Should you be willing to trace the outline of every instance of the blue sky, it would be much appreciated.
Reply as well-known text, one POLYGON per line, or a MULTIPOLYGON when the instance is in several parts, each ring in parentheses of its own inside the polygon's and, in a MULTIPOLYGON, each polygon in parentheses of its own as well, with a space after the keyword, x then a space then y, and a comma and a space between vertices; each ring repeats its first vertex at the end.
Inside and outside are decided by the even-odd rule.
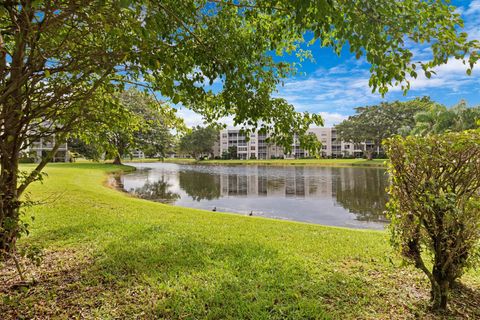
MULTIPOLYGON (((298 111, 307 111, 321 114, 325 121, 325 126, 331 126, 340 122, 353 113, 355 107, 373 104, 383 101, 408 100, 416 97, 428 95, 434 100, 451 107, 463 98, 471 105, 480 105, 480 66, 476 66, 470 77, 465 74, 466 67, 459 61, 451 59, 448 64, 438 67, 430 79, 421 76, 411 81, 411 89, 405 97, 399 88, 392 88, 383 99, 379 94, 372 94, 368 85, 369 73, 369 66, 362 57, 359 61, 346 50, 339 57, 328 48, 320 48, 315 45, 309 48, 312 52, 315 62, 304 62, 299 70, 301 74, 286 80, 284 86, 278 88, 277 96, 282 97, 295 106, 298 111)), ((457 0, 451 2, 463 16, 465 23, 465 30, 471 39, 480 39, 480 0, 457 0)), ((190 111, 182 108, 178 114, 184 117, 187 125, 194 125, 203 123, 201 117, 190 111)), ((413 46, 412 50, 416 60, 427 59, 429 54, 428 48, 413 46)), ((231 121, 225 118, 226 123, 230 125, 231 121)))

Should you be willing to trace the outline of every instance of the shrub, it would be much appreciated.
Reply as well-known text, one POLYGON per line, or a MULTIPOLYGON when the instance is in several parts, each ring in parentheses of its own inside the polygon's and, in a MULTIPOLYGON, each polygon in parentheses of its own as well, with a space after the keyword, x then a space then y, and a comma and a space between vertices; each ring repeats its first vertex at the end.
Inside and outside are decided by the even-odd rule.
POLYGON ((19 158, 18 162, 21 163, 35 163, 35 158, 33 157, 22 157, 20 158, 19 158))
POLYGON ((406 260, 412 263, 427 275, 431 283, 431 295, 434 309, 446 310, 450 288, 466 269, 478 260, 480 243, 480 132, 451 133, 422 137, 412 136, 404 138, 396 137, 389 139, 384 143, 389 160, 390 185, 389 192, 390 198, 387 209, 391 222, 390 226, 392 243, 396 246, 406 260), (430 259, 432 264, 426 263, 423 259, 430 259))

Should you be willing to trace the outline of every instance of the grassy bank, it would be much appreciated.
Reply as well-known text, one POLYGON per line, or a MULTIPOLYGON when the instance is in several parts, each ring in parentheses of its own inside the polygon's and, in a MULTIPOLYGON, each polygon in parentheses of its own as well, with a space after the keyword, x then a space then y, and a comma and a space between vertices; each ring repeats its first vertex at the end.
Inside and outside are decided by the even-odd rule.
MULTIPOLYGON (((16 288, 11 265, 0 270, 0 312, 2 319, 17 318, 108 318, 225 319, 309 319, 320 318, 347 319, 370 318, 435 318, 428 310, 428 284, 424 276, 411 268, 400 268, 398 260, 391 254, 384 232, 351 230, 175 207, 134 198, 105 186, 106 172, 119 169, 107 164, 54 164, 47 167, 48 177, 43 185, 37 183, 31 189, 33 198, 45 202, 29 211, 36 216, 28 242, 45 247, 43 266, 30 268, 30 276, 35 276, 37 283, 23 289, 16 288)), ((480 317, 480 272, 471 272, 461 279, 466 287, 455 292, 452 307, 454 316, 480 317)))
POLYGON ((169 158, 164 160, 165 162, 180 163, 218 164, 223 164, 238 165, 242 164, 247 165, 304 165, 327 166, 337 166, 341 167, 350 166, 373 167, 383 167, 384 165, 385 159, 376 159, 372 160, 358 159, 283 159, 261 160, 205 160, 199 161, 192 159, 181 159, 169 158))

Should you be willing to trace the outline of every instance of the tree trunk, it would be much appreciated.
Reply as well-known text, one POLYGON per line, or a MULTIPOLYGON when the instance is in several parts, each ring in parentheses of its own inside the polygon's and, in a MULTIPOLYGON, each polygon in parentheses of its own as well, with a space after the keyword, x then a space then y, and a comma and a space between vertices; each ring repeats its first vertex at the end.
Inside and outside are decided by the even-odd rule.
POLYGON ((368 160, 372 160, 373 158, 373 152, 370 150, 366 150, 367 161, 368 160))
POLYGON ((434 310, 441 311, 446 311, 447 309, 448 299, 450 288, 449 281, 447 280, 441 280, 438 282, 439 280, 435 280, 432 284, 431 298, 432 302, 432 306, 434 310))
POLYGON ((5 135, 6 139, 0 140, 0 145, 3 152, 0 155, 0 163, 1 167, 0 178, 0 254, 8 254, 14 252, 16 241, 22 233, 26 232, 25 227, 20 220, 21 206, 20 198, 23 193, 29 184, 37 180, 46 164, 53 158, 65 136, 63 136, 56 141, 50 153, 38 164, 36 168, 27 175, 20 181, 18 179, 19 173, 18 171, 21 141, 17 132, 13 130, 6 131, 11 134, 5 135), (14 137, 13 139, 7 137, 14 137))
POLYGON ((114 165, 122 165, 122 164, 121 160, 120 155, 116 155, 113 162, 114 165))
POLYGON ((19 223, 20 203, 18 196, 17 187, 18 159, 18 153, 14 152, 15 147, 10 150, 9 147, 8 151, 13 151, 9 154, 1 154, 0 159, 1 166, 0 181, 0 251, 10 253, 14 250, 16 239, 18 238, 20 231, 19 223))
MULTIPOLYGON (((435 265, 432 271, 432 277, 431 281, 432 285, 431 297, 433 304, 433 309, 440 311, 446 311, 447 307, 448 299, 450 291, 450 283, 454 281, 448 277, 448 270, 442 272, 443 264, 439 263, 435 265)), ((438 263, 439 257, 436 257, 435 259, 437 263, 438 263)))

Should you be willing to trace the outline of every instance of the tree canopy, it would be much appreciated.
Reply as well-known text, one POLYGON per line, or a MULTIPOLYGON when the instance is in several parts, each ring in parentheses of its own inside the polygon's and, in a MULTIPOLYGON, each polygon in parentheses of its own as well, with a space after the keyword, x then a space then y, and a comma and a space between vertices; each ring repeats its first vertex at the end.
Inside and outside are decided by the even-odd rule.
POLYGON ((182 119, 176 117, 176 109, 172 108, 166 104, 157 100, 154 96, 140 91, 133 87, 121 92, 116 97, 119 103, 125 111, 125 121, 114 124, 106 122, 100 122, 94 123, 89 127, 83 128, 78 132, 78 136, 82 138, 90 144, 101 150, 99 153, 107 154, 114 157, 117 164, 121 162, 120 157, 129 155, 134 149, 141 149, 146 155, 164 157, 166 153, 173 150, 173 145, 174 141, 173 132, 178 132, 185 129, 182 119))
POLYGON ((213 127, 205 127, 197 126, 182 136, 179 143, 178 147, 179 151, 190 155, 195 158, 201 155, 211 155, 213 152, 214 144, 219 138, 219 130, 213 127))
MULTIPOLYGON (((397 134, 402 134, 405 130, 410 131, 415 124, 415 115, 420 112, 426 110, 435 103, 427 97, 416 99, 406 102, 397 101, 392 103, 383 102, 377 105, 356 108, 356 114, 336 126, 339 137, 344 141, 359 143, 370 141, 376 148, 380 147, 383 140, 397 134)), ((366 150, 370 154, 371 150, 366 150)))
POLYGON ((118 93, 115 97, 124 111, 123 121, 111 123, 107 120, 95 122, 71 132, 73 150, 93 160, 97 160, 103 156, 115 158, 115 163, 120 164, 122 156, 128 156, 135 149, 141 149, 148 157, 165 157, 167 152, 173 151, 174 145, 174 132, 178 133, 185 129, 182 119, 176 116, 176 109, 172 108, 165 103, 159 101, 152 95, 140 91, 133 86, 127 90, 118 93))

